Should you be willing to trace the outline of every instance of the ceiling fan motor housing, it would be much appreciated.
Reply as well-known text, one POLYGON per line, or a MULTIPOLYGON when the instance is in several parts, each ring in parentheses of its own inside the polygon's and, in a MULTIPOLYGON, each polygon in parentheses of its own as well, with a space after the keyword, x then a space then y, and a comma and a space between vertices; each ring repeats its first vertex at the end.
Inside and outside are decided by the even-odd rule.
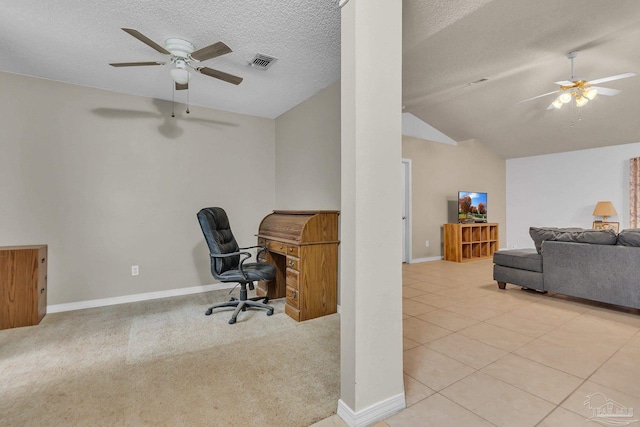
POLYGON ((185 40, 174 38, 170 38, 165 41, 165 49, 171 53, 174 57, 178 58, 187 59, 191 53, 196 49, 193 44, 185 40))

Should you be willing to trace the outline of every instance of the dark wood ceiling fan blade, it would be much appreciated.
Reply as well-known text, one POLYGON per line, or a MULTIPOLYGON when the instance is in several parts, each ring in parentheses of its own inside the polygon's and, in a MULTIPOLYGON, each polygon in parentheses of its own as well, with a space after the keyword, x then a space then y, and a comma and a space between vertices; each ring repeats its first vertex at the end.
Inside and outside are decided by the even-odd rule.
POLYGON ((108 64, 114 67, 120 67, 141 66, 147 66, 162 65, 166 64, 165 62, 152 61, 148 62, 132 62, 114 63, 110 63, 108 64))
POLYGON ((206 67, 197 67, 196 70, 201 73, 211 77, 219 79, 232 84, 236 85, 240 84, 243 80, 243 78, 226 73, 221 71, 206 67))
POLYGON ((188 82, 187 84, 183 84, 175 83, 175 90, 187 90, 188 88, 188 82))
POLYGON ((232 51, 224 42, 218 42, 213 44, 197 50, 191 53, 190 57, 198 61, 204 61, 210 59, 232 52, 232 51))
POLYGON ((147 37, 138 31, 134 29, 126 28, 121 28, 126 32, 159 52, 163 54, 170 55, 170 52, 147 37))

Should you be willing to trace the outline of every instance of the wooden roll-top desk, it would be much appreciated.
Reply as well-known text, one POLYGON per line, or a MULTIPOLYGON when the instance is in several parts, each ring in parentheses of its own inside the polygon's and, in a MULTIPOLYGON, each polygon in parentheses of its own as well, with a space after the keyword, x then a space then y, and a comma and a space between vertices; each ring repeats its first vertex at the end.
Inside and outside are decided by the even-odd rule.
POLYGON ((258 282, 257 294, 274 299, 286 297, 285 313, 297 321, 303 321, 337 312, 338 219, 339 211, 283 211, 277 210, 264 218, 259 227, 258 244, 269 249, 262 255, 262 259, 276 266, 276 278, 269 282, 258 282))

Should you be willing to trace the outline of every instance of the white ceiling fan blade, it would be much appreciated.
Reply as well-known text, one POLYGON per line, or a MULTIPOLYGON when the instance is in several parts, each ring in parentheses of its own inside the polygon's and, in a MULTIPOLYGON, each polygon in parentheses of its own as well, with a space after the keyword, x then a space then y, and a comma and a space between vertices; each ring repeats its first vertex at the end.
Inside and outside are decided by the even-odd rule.
POLYGON ((561 81, 555 82, 553 83, 562 86, 573 86, 574 84, 573 82, 566 80, 565 81, 561 81))
POLYGON ((561 92, 561 90, 557 90, 555 91, 554 91, 540 95, 527 99, 518 102, 518 103, 522 103, 546 96, 560 92, 561 92))
POLYGON ((608 77, 593 80, 588 82, 589 84, 594 85, 611 81, 627 78, 636 76, 636 73, 635 73, 629 72, 631 73, 625 73, 608 77))
POLYGON ((553 103, 549 105, 546 110, 554 110, 557 108, 555 107, 554 107, 553 103))
POLYGON ((592 86, 591 89, 595 89, 597 90, 599 95, 614 96, 622 92, 620 90, 607 88, 601 87, 596 87, 592 86))

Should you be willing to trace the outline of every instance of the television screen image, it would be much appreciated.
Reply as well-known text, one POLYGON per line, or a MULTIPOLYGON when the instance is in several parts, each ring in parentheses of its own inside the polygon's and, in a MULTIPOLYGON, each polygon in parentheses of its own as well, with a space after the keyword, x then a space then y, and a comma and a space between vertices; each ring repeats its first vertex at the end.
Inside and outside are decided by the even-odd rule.
POLYGON ((458 194, 458 222, 460 223, 487 222, 487 193, 459 191, 458 194))

